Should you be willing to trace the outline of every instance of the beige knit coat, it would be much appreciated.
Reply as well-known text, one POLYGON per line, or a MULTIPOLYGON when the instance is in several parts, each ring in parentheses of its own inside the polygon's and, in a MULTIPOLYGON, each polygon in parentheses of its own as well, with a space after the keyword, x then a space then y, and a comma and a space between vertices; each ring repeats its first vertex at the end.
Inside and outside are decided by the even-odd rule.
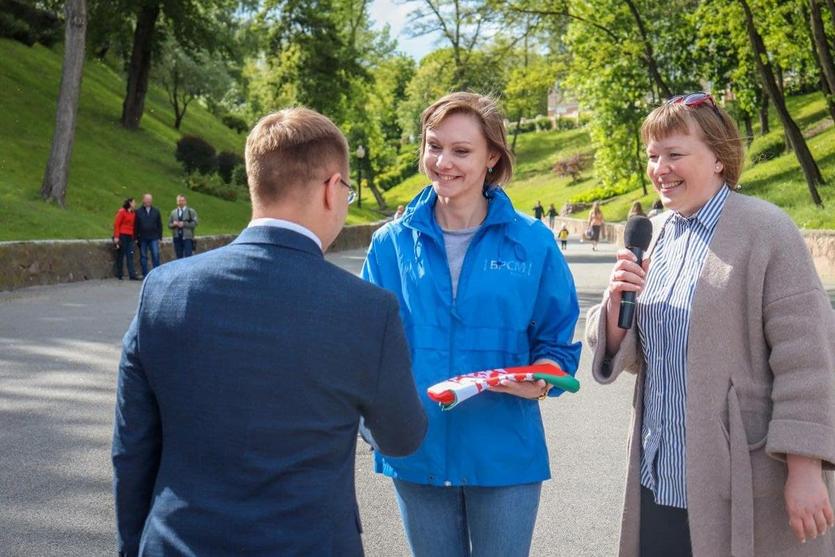
MULTIPOLYGON (((787 473, 785 453, 822 458, 831 501, 835 504, 832 471, 835 466, 835 316, 798 229, 782 211, 761 200, 731 192, 716 227, 695 289, 687 349, 686 463, 688 511, 694 557, 835 556, 835 540, 831 532, 801 545, 789 529, 783 491, 787 473)), ((645 364, 635 326, 628 332, 615 356, 606 356, 606 294, 603 301, 588 313, 586 335, 589 347, 594 350, 593 377, 600 383, 612 383, 623 370, 637 374, 620 545, 621 557, 639 556, 640 442, 645 364)), ((654 218, 654 243, 668 212, 654 218)))

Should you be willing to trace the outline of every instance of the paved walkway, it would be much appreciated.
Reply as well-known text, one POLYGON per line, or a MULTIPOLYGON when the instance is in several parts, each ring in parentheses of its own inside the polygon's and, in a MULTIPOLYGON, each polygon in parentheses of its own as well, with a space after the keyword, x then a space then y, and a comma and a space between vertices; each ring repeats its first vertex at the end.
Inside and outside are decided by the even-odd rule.
MULTIPOLYGON (((109 280, 28 289, 0 295, 0 556, 113 556, 115 547, 110 459, 115 376, 119 357, 120 340, 135 310, 139 284, 109 280)), ((584 351, 578 376, 584 385, 580 393, 543 403, 554 480, 545 483, 532 552, 533 556, 607 556, 615 554, 623 482, 626 439, 631 402, 631 382, 628 377, 607 388, 595 384, 588 375, 589 355, 584 351)), ((407 551, 390 482, 372 473, 370 454, 360 446, 356 466, 357 489, 365 531, 365 546, 368 557, 406 557, 407 551)), ((571 244, 566 255, 578 284, 582 314, 599 299, 612 265, 614 248, 605 245, 595 254, 588 245, 571 244)), ((362 250, 329 255, 334 262, 357 273, 364 259, 362 250)), ((578 323, 577 338, 582 338, 583 319, 578 323)), ((835 285, 828 290, 835 301, 835 285)))

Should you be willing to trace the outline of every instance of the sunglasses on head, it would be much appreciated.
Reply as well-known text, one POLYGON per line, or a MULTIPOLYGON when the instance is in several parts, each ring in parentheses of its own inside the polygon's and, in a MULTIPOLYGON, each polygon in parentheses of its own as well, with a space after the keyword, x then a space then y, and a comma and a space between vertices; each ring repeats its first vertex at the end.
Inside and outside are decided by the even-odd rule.
POLYGON ((709 93, 703 92, 697 92, 685 95, 676 95, 670 98, 666 102, 666 104, 683 104, 688 107, 692 108, 696 108, 705 104, 711 107, 714 111, 718 113, 718 107, 713 97, 709 93))

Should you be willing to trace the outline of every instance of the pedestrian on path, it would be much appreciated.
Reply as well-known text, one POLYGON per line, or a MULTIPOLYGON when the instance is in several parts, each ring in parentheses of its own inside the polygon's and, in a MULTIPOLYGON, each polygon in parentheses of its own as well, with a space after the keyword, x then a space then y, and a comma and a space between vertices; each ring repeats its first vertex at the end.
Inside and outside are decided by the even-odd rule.
POLYGON ((172 231, 175 254, 177 259, 189 257, 193 254, 195 229, 198 224, 198 216, 195 210, 187 206, 187 198, 183 195, 177 195, 177 207, 170 213, 168 226, 172 231))
POLYGON ((641 129, 648 155, 648 175, 669 212, 655 217, 653 241, 640 267, 630 251, 620 249, 603 302, 589 311, 586 332, 588 344, 594 351, 592 375, 601 383, 611 383, 624 371, 637 374, 629 465, 620 546, 621 557, 705 555, 820 557, 835 555, 832 506, 835 459, 835 317, 802 237, 793 222, 778 207, 734 191, 743 163, 743 144, 732 118, 705 93, 674 97, 648 115, 641 129), (617 324, 623 292, 637 292, 636 326, 624 331, 617 324))
POLYGON ((559 240, 560 240, 561 248, 563 251, 567 250, 567 246, 568 242, 569 232, 565 224, 563 224, 558 234, 559 240))
POLYGON ((142 269, 143 277, 147 275, 149 271, 148 264, 148 254, 150 253, 154 269, 160 265, 160 255, 159 248, 162 237, 162 224, 161 215, 158 209, 153 206, 153 199, 151 193, 146 193, 143 197, 143 205, 136 213, 136 236, 139 244, 140 252, 140 264, 142 269))
POLYGON ((664 209, 662 201, 660 199, 656 199, 653 203, 651 209, 647 214, 647 218, 651 218, 663 212, 664 209))
POLYGON ((642 205, 639 201, 634 201, 631 206, 627 218, 630 218, 634 216, 646 216, 643 210, 642 205))
POLYGON ((555 219, 558 213, 553 203, 549 207, 547 214, 549 218, 549 227, 553 232, 555 223, 555 219))
POLYGON ((130 280, 139 280, 135 272, 134 257, 135 225, 135 202, 133 198, 129 198, 124 201, 121 209, 116 214, 114 221, 113 243, 117 251, 117 257, 114 270, 114 274, 119 280, 123 280, 123 259, 127 268, 130 280))
POLYGON ((541 221, 544 214, 544 208, 539 200, 537 202, 533 209, 534 213, 534 216, 536 219, 541 221))
POLYGON ((596 252, 598 241, 599 243, 601 228, 605 223, 605 219, 599 201, 595 201, 589 214, 587 222, 587 237, 592 243, 592 250, 596 252))
POLYGON ((499 386, 447 413, 425 395, 427 387, 460 373, 535 363, 553 363, 572 375, 576 372, 581 345, 572 339, 579 310, 572 276, 551 232, 542 223, 517 213, 499 184, 506 184, 512 176, 512 155, 508 147, 501 114, 493 98, 460 92, 442 97, 423 112, 419 166, 432 182, 412 200, 402 218, 388 223, 375 233, 363 269, 364 278, 397 294, 413 358, 413 371, 430 423, 426 439, 413 457, 395 458, 375 452, 375 470, 392 477, 409 544, 414 557, 487 555, 528 557, 543 481, 551 477, 539 403, 561 393, 540 381, 499 386))

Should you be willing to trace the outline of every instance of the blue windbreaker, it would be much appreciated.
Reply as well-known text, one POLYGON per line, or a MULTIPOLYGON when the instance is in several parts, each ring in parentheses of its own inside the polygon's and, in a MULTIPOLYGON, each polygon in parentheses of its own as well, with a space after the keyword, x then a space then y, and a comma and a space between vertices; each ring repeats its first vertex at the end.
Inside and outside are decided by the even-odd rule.
MULTIPOLYGON (((506 194, 496 187, 488 192, 488 214, 473 238, 463 262, 455 302, 442 232, 434 218, 435 191, 429 185, 410 203, 401 219, 386 224, 374 234, 362 274, 365 279, 391 291, 399 298, 401 316, 411 350, 414 377, 430 423, 426 437, 418 452, 402 459, 375 453, 375 471, 418 484, 500 486, 538 482, 550 478, 549 460, 538 401, 492 392, 483 393, 444 413, 426 394, 427 387, 454 375, 492 368, 526 365, 544 357, 556 361, 565 372, 576 373, 581 346, 572 340, 579 309, 572 276, 549 230, 540 222, 516 212, 506 194)), ((551 389, 552 396, 559 396, 558 389, 551 389)))

